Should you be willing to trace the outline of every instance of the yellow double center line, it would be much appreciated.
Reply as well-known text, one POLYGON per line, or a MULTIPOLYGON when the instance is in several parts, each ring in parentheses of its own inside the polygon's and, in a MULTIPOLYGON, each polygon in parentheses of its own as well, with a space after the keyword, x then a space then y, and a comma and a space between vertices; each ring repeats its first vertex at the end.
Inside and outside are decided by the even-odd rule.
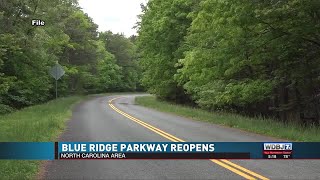
MULTIPOLYGON (((243 167, 231 162, 227 160, 220 160, 212 159, 209 161, 211 161, 235 173, 247 179, 256 179, 269 180, 269 179, 263 176, 249 170, 243 167)), ((120 114, 135 122, 148 129, 171 141, 176 142, 185 142, 185 141, 170 134, 159 129, 132 116, 120 110, 113 105, 112 102, 117 99, 122 98, 120 97, 113 99, 109 101, 109 106, 114 110, 120 114)))

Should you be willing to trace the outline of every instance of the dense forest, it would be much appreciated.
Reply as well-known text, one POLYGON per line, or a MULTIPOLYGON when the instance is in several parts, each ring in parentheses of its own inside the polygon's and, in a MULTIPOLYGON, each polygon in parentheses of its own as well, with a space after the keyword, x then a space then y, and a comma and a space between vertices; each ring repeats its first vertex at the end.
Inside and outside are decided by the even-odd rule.
POLYGON ((78 4, 77 0, 2 0, 0 2, 0 113, 7 113, 17 109, 36 104, 42 103, 54 98, 54 90, 55 80, 48 74, 49 69, 58 62, 64 69, 66 73, 64 77, 59 81, 59 93, 60 97, 76 94, 82 94, 99 93, 115 91, 135 91, 140 89, 139 80, 141 75, 137 61, 138 55, 134 37, 127 38, 121 34, 114 34, 111 32, 98 32, 98 27, 89 16, 82 11, 78 4), (33 19, 40 19, 45 21, 45 26, 41 27, 30 26, 33 19))
POLYGON ((61 64, 66 72, 65 76, 59 81, 59 89, 60 97, 76 94, 87 94, 109 92, 134 91, 141 90, 145 87, 148 91, 162 99, 201 107, 210 110, 235 112, 253 116, 261 115, 276 118, 286 122, 302 122, 306 124, 320 123, 320 0, 260 0, 250 1, 228 0, 151 0, 145 5, 141 5, 142 11, 137 24, 138 36, 126 37, 122 34, 115 34, 111 31, 99 32, 98 27, 88 15, 83 12, 76 0, 1 0, 0 8, 0 114, 5 113, 28 106, 45 102, 55 97, 54 88, 55 82, 48 72, 51 67, 57 63, 61 64), (46 25, 42 27, 31 26, 31 19, 40 19, 45 21, 46 25))
POLYGON ((137 40, 140 61, 143 71, 142 84, 152 93, 163 99, 184 103, 191 103, 210 110, 225 110, 254 116, 261 115, 277 118, 285 122, 302 122, 306 124, 314 124, 319 123, 320 115, 320 0, 256 0, 252 1, 230 0, 150 0, 146 6, 142 5, 143 12, 138 23, 139 36, 137 40))

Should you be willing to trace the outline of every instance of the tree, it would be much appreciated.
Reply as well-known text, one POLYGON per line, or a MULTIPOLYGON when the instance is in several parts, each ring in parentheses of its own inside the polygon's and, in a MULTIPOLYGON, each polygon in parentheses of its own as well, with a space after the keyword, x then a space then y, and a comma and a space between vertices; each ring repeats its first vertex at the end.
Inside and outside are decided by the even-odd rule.
MULTIPOLYGON (((314 1, 305 2, 307 6, 300 1, 279 1, 267 2, 263 1, 253 2, 225 1, 204 1, 201 5, 200 11, 195 15, 187 39, 191 50, 187 52, 185 57, 180 64, 181 68, 177 76, 179 81, 200 105, 209 108, 231 108, 255 114, 261 113, 278 115, 283 120, 299 120, 304 106, 305 110, 308 103, 314 102, 318 87, 314 84, 318 84, 316 75, 319 71, 318 59, 319 55, 315 49, 319 48, 314 37, 318 37, 318 24, 314 24, 318 11, 313 8, 319 4, 314 1)), ((313 114, 318 119, 318 105, 313 105, 313 114)))
POLYGON ((188 15, 192 10, 197 1, 181 0, 171 0, 167 1, 151 0, 144 9, 144 13, 141 17, 141 22, 138 23, 139 29, 138 45, 141 58, 141 65, 143 69, 143 75, 142 84, 148 88, 149 92, 153 93, 162 98, 173 100, 178 100, 183 101, 189 99, 185 95, 183 88, 177 84, 174 78, 177 68, 175 65, 182 56, 182 52, 181 49, 184 42, 184 38, 191 23, 191 20, 187 18, 188 15))
POLYGON ((234 110, 251 115, 260 115, 275 116, 285 121, 298 121, 312 118, 314 122, 319 122, 320 117, 319 94, 319 66, 320 50, 319 32, 320 2, 315 0, 269 1, 204 0, 199 2, 183 0, 160 1, 151 0, 144 9, 144 14, 140 16, 138 41, 141 52, 141 63, 144 71, 143 84, 153 93, 163 98, 184 100, 183 96, 172 97, 172 94, 185 91, 199 106, 210 109, 217 109, 234 110))
POLYGON ((139 68, 137 62, 138 61, 136 45, 129 39, 131 38, 127 38, 122 34, 114 34, 110 31, 100 33, 99 37, 105 44, 105 46, 106 50, 113 54, 116 60, 116 64, 121 67, 121 84, 117 84, 119 85, 118 90, 123 91, 135 91, 139 85, 139 68))
MULTIPOLYGON (((106 45, 104 41, 100 40, 96 25, 90 17, 81 10, 76 0, 46 0, 42 1, 34 0, 27 1, 14 0, 10 1, 6 0, 0 2, 0 109, 0 113, 6 113, 16 109, 48 101, 54 97, 54 79, 49 75, 48 70, 58 61, 64 68, 67 74, 59 81, 59 89, 61 97, 78 93, 97 93, 109 91, 117 91, 125 79, 122 75, 126 75, 127 81, 134 84, 137 80, 132 78, 134 75, 129 74, 116 64, 116 60, 114 56, 106 50, 106 45), (39 17, 47 23, 44 27, 33 27, 30 25, 31 19, 38 19, 39 17)), ((119 50, 134 54, 134 47, 130 44, 124 48, 119 50)), ((124 43, 131 42, 125 38, 124 43)), ((131 90, 133 90, 133 85, 129 84, 131 90)))

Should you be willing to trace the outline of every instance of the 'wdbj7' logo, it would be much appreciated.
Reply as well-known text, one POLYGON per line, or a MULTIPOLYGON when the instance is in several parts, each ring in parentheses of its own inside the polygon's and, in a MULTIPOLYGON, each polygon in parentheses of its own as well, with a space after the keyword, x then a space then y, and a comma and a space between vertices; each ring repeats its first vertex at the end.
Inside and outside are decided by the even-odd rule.
POLYGON ((280 150, 282 151, 287 150, 291 151, 292 149, 292 143, 264 143, 264 150, 268 150, 266 151, 271 150, 271 151, 274 150, 280 150))

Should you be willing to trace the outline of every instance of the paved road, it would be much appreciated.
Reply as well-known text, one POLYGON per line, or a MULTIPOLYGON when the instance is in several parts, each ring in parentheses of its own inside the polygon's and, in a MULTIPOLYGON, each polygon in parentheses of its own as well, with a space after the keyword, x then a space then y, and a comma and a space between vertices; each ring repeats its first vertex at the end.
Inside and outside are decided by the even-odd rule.
MULTIPOLYGON (((79 104, 73 109, 73 117, 68 123, 66 132, 61 136, 60 141, 65 141, 132 142, 171 142, 168 138, 160 135, 156 132, 149 129, 134 121, 136 119, 140 120, 185 141, 238 142, 280 141, 271 138, 241 131, 233 129, 196 121, 142 107, 134 104, 134 99, 136 95, 125 95, 112 101, 116 96, 98 97, 79 104)), ((246 179, 250 178, 261 179, 320 179, 320 161, 312 160, 308 161, 304 160, 247 160, 227 161, 189 160, 108 160, 84 161, 52 161, 47 163, 44 169, 43 179, 246 179)))

